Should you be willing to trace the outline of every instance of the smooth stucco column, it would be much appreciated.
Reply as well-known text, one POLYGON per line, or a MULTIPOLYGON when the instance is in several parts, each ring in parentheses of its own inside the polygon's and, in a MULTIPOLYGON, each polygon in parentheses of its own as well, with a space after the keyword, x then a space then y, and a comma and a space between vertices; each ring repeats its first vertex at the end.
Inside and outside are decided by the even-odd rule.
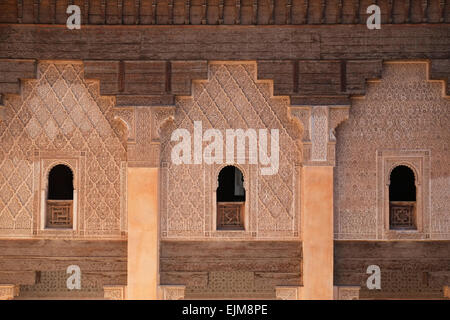
POLYGON ((127 299, 157 299, 159 256, 158 252, 159 248, 158 241, 159 226, 158 219, 158 168, 133 168, 128 168, 128 255, 127 288, 127 299))
POLYGON ((303 254, 303 278, 302 299, 333 299, 333 167, 329 166, 304 166, 302 169, 302 214, 301 218, 303 254))

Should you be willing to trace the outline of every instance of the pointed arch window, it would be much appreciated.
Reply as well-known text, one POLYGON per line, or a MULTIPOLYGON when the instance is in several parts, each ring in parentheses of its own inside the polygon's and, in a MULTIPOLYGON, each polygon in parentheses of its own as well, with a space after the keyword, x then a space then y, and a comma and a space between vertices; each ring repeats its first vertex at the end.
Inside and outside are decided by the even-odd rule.
POLYGON ((242 173, 236 166, 225 166, 220 172, 218 178, 217 201, 217 230, 244 230, 245 197, 246 195, 244 185, 244 178, 242 173))
POLYGON ((60 164, 53 167, 50 171, 48 177, 47 205, 46 220, 46 228, 73 228, 73 201, 74 197, 73 174, 72 170, 67 165, 60 164))
POLYGON ((416 216, 417 207, 416 206, 416 181, 414 171, 407 166, 403 165, 399 165, 392 170, 390 175, 389 192, 389 225, 391 230, 413 230, 417 229, 416 216))

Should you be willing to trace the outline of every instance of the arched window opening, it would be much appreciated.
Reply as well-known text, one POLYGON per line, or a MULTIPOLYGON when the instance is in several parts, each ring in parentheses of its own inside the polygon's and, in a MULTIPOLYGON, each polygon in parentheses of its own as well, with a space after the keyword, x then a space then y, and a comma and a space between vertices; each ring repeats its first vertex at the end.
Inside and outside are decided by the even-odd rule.
POLYGON ((74 191, 73 182, 73 174, 71 169, 67 166, 62 164, 54 166, 49 173, 48 178, 47 207, 47 219, 46 228, 72 228, 73 214, 73 195, 74 191))
POLYGON ((217 230, 244 230, 245 193, 243 173, 239 169, 233 166, 226 166, 219 172, 218 181, 219 185, 217 189, 217 230))
POLYGON ((416 189, 414 172, 408 167, 401 164, 393 169, 390 176, 389 192, 390 222, 390 229, 402 229, 411 230, 416 229, 416 189))

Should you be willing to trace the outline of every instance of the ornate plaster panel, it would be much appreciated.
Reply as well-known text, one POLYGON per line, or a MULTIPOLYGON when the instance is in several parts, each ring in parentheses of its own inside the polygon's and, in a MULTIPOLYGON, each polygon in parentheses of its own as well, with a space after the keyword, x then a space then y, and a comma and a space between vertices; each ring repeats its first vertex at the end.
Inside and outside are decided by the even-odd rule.
MULTIPOLYGON (((429 210, 424 217, 424 227, 432 239, 450 239, 450 99, 445 94, 443 81, 428 81, 428 64, 424 62, 396 62, 385 64, 381 80, 368 82, 367 96, 354 99, 349 119, 337 129, 335 185, 335 239, 385 239, 391 237, 386 233, 382 232, 384 223, 378 214, 380 210, 377 192, 379 185, 377 181, 377 163, 378 151, 393 150, 401 154, 407 151, 429 150, 429 188, 424 191, 423 205, 429 204, 429 210)), ((402 235, 402 238, 415 239, 416 234, 402 235)), ((428 165, 425 160, 423 169, 426 177, 428 165)))
POLYGON ((273 97, 272 81, 259 81, 256 77, 256 62, 215 62, 209 64, 209 77, 207 81, 194 81, 192 88, 192 97, 177 97, 174 120, 167 123, 161 131, 161 220, 162 238, 207 238, 211 237, 232 238, 299 238, 299 174, 298 166, 302 158, 301 129, 289 116, 289 97, 273 97), (261 164, 249 164, 247 153, 245 164, 237 165, 242 169, 246 191, 246 211, 248 215, 247 230, 238 232, 216 231, 214 225, 215 209, 215 195, 218 173, 223 165, 190 164, 176 165, 171 162, 171 151, 175 143, 170 140, 172 131, 177 128, 183 128, 193 133, 194 121, 202 121, 203 129, 218 129, 225 138, 225 129, 279 129, 280 158, 278 173, 270 176, 260 174, 261 164))
POLYGON ((120 236, 122 230, 126 230, 126 208, 124 204, 126 163, 125 137, 119 122, 114 120, 114 97, 100 96, 98 81, 84 79, 83 63, 62 61, 43 61, 38 64, 38 80, 23 80, 21 95, 5 95, 5 116, 0 125, 0 142, 2 146, 0 154, 0 236, 12 235, 23 236, 35 234, 38 230, 39 190, 45 178, 46 168, 56 161, 69 161, 69 165, 75 166, 77 171, 76 182, 79 194, 78 200, 79 226, 76 233, 67 236, 120 236))

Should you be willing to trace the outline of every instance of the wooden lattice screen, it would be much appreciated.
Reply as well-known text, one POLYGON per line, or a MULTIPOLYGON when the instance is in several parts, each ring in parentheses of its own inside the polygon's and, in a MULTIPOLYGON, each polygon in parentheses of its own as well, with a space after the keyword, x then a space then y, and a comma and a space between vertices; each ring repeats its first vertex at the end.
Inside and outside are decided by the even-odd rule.
POLYGON ((403 229, 412 230, 416 229, 416 220, 415 216, 416 208, 416 202, 412 201, 408 202, 392 201, 390 203, 390 229, 403 229))
POLYGON ((244 230, 244 202, 217 202, 217 230, 244 230))
POLYGON ((47 222, 46 227, 51 228, 72 228, 73 212, 73 200, 47 200, 47 222))

